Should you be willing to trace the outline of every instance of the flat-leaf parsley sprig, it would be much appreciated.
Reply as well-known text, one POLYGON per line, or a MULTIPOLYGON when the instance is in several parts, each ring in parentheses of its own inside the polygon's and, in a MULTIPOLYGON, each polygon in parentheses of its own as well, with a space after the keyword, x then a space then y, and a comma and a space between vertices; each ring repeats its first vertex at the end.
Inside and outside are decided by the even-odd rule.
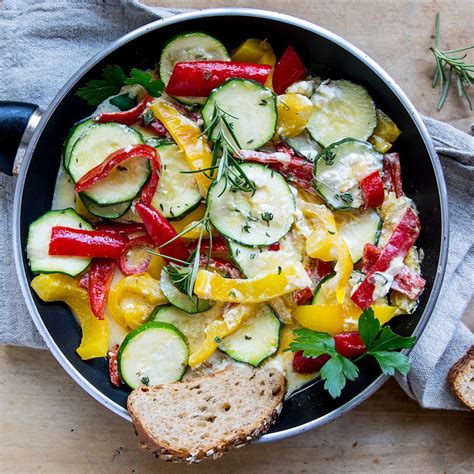
POLYGON ((410 348, 414 346, 416 338, 399 336, 391 331, 390 327, 386 326, 381 329, 379 320, 375 318, 372 308, 367 308, 361 315, 358 321, 359 327, 359 334, 367 350, 364 354, 360 355, 352 361, 337 352, 334 339, 331 335, 306 329, 297 329, 293 331, 297 336, 295 340, 291 342, 287 351, 295 352, 302 351, 305 357, 316 358, 325 354, 331 358, 322 366, 320 373, 321 379, 325 381, 324 386, 333 399, 339 397, 348 380, 355 380, 358 376, 359 370, 355 362, 369 355, 376 359, 383 373, 389 375, 394 375, 396 370, 402 374, 408 373, 410 366, 407 356, 396 351, 400 349, 410 348))
POLYGON ((153 77, 152 73, 135 68, 132 68, 128 77, 119 65, 107 65, 101 73, 102 79, 94 79, 90 81, 84 86, 78 89, 76 95, 85 100, 90 106, 96 106, 111 96, 119 93, 122 86, 129 85, 142 85, 152 97, 158 97, 163 93, 164 85, 162 81, 153 77))
POLYGON ((430 48, 435 58, 436 66, 432 84, 433 88, 440 84, 441 92, 440 98, 437 107, 438 112, 442 108, 447 98, 451 83, 454 77, 455 79, 459 97, 464 97, 467 101, 472 111, 472 104, 470 99, 466 90, 466 86, 471 86, 474 81, 474 64, 462 61, 467 57, 467 51, 474 49, 474 44, 464 47, 444 51, 440 49, 440 43, 441 39, 440 30, 440 14, 438 11, 436 18, 435 45, 430 48))

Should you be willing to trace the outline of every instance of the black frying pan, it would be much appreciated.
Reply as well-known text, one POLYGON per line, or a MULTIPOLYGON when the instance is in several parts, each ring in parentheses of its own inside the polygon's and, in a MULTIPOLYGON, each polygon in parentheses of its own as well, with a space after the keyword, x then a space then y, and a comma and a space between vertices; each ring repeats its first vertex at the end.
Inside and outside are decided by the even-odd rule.
MULTIPOLYGON (((417 203, 423 227, 418 243, 425 251, 423 271, 428 284, 415 314, 394 319, 389 323, 395 331, 403 335, 420 335, 432 311, 439 293, 447 257, 448 235, 446 190, 440 165, 429 136, 417 112, 404 94, 381 68, 363 53, 337 36, 317 26, 289 16, 256 10, 238 9, 216 9, 179 15, 167 20, 154 22, 123 37, 84 66, 65 86, 42 117, 32 134, 39 116, 32 104, 0 103, 0 132, 4 139, 0 159, 1 169, 10 171, 17 146, 24 157, 18 182, 14 207, 14 251, 20 283, 32 318, 53 354, 69 374, 92 396, 116 413, 128 419, 126 408, 127 390, 112 388, 107 375, 106 359, 82 361, 75 352, 80 340, 80 330, 67 308, 60 304, 47 304, 38 299, 29 286, 32 276, 28 268, 25 251, 28 226, 33 220, 50 209, 55 181, 60 162, 62 144, 71 125, 92 112, 85 103, 74 95, 77 88, 99 75, 106 64, 118 64, 127 70, 133 67, 146 68, 154 65, 158 58, 157 54, 170 37, 186 31, 204 31, 219 38, 230 50, 248 37, 266 37, 279 55, 291 41, 311 71, 333 78, 344 77, 366 86, 377 105, 395 120, 402 132, 395 149, 401 154, 405 192, 417 203)), ((331 420, 358 404, 379 388, 386 380, 375 363, 368 358, 359 363, 360 375, 356 381, 348 383, 339 399, 331 399, 318 380, 286 400, 279 422, 261 440, 268 441, 283 438, 305 431, 331 420)))

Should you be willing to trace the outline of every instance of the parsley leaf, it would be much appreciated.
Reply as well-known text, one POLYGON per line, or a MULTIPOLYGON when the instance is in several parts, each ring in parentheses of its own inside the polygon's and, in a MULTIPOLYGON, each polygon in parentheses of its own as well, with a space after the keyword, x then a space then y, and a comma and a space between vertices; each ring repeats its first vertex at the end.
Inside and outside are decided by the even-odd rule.
POLYGON ((134 68, 130 72, 130 77, 127 77, 123 69, 117 65, 107 65, 104 69, 101 75, 103 79, 94 79, 90 81, 84 86, 78 89, 76 95, 85 100, 90 106, 96 106, 111 96, 119 93, 122 86, 138 84, 146 88, 149 94, 155 97, 160 96, 164 88, 163 82, 158 79, 154 80, 151 73, 134 68))
POLYGON ((336 398, 340 396, 342 390, 346 384, 346 380, 354 380, 357 378, 359 371, 356 365, 348 359, 339 354, 334 354, 322 367, 320 373, 321 379, 325 381, 324 388, 328 391, 332 398, 336 398))
POLYGON ((404 337, 393 333, 390 327, 386 326, 380 330, 380 323, 375 317, 372 308, 367 308, 362 314, 359 319, 359 334, 366 347, 368 352, 372 354, 375 352, 384 351, 388 351, 413 347, 416 337, 404 337))
POLYGON ((120 66, 109 66, 111 65, 105 67, 102 73, 102 79, 95 79, 90 81, 84 86, 79 89, 76 93, 77 96, 83 99, 90 105, 96 106, 109 97, 118 93, 126 78, 124 71, 120 66))
POLYGON ((292 332, 297 335, 296 339, 290 343, 289 348, 285 350, 295 352, 302 350, 305 357, 316 358, 323 354, 327 354, 332 356, 337 354, 335 347, 334 337, 326 333, 318 332, 307 329, 296 329, 292 332))
POLYGON ((395 370, 399 372, 404 375, 408 373, 410 366, 407 356, 399 352, 383 351, 379 351, 375 352, 369 352, 377 361, 384 374, 392 376, 395 374, 395 370))
MULTIPOLYGON (((297 329, 293 331, 297 337, 285 350, 294 352, 303 351, 304 357, 316 358, 325 354, 331 358, 322 366, 320 373, 321 379, 325 381, 324 386, 333 399, 339 397, 348 380, 355 380, 358 376, 359 372, 358 368, 352 361, 338 353, 336 350, 334 337, 328 334, 305 329, 297 329)), ((389 375, 394 375, 396 370, 402 374, 408 373, 410 366, 407 356, 398 352, 391 352, 400 349, 413 347, 416 337, 405 337, 397 335, 387 326, 381 329, 379 320, 375 318, 372 308, 367 308, 359 318, 359 334, 366 347, 367 352, 359 356, 357 360, 368 355, 373 356, 377 361, 383 373, 389 375)))
POLYGON ((148 72, 136 68, 132 68, 130 72, 130 77, 125 79, 124 83, 127 85, 131 85, 138 84, 143 86, 148 92, 151 96, 156 97, 160 96, 163 91, 164 87, 164 83, 159 79, 154 80, 152 74, 148 72))

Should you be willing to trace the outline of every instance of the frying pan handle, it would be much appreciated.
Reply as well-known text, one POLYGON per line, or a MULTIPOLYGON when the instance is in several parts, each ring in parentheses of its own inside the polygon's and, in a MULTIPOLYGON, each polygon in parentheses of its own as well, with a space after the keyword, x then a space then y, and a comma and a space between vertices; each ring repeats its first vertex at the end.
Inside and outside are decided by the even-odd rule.
POLYGON ((29 142, 35 128, 39 121, 41 114, 40 110, 37 105, 23 102, 18 102, 0 101, 0 172, 10 175, 18 174, 20 165, 29 142))

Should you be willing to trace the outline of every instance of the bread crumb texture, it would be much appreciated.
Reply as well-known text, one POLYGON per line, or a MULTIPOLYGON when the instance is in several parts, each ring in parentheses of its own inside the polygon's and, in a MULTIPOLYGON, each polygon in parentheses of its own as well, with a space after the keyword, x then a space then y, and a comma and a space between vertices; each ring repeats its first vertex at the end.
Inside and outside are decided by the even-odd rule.
POLYGON ((172 384, 149 387, 142 386, 134 390, 128 398, 128 408, 142 448, 149 450, 158 458, 173 462, 195 463, 207 459, 217 459, 229 449, 242 447, 269 430, 281 411, 286 388, 286 380, 284 374, 273 368, 264 367, 256 369, 242 364, 236 364, 209 375, 172 384))

